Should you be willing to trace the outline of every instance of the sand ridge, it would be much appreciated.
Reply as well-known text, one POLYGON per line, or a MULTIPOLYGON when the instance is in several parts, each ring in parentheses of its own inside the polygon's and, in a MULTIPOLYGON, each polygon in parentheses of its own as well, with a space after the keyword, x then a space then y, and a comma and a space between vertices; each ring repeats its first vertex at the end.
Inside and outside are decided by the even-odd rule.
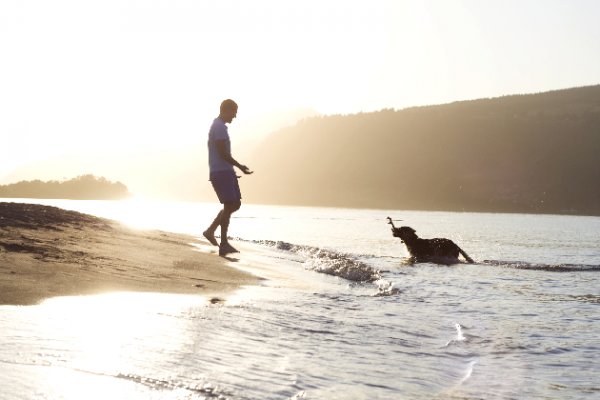
POLYGON ((245 285, 257 285, 258 277, 231 266, 228 260, 217 255, 216 246, 212 252, 199 251, 193 244, 201 244, 200 248, 210 248, 208 242, 192 236, 161 231, 136 229, 119 222, 49 206, 15 203, 0 203, 0 305, 34 305, 49 297, 97 294, 122 291, 191 294, 206 296, 221 296, 245 285))

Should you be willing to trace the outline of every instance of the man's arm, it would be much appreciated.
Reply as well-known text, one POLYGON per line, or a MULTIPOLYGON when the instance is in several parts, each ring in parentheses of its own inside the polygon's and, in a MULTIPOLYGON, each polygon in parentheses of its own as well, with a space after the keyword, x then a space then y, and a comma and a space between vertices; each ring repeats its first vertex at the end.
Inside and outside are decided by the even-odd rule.
POLYGON ((245 174, 252 174, 254 171, 250 171, 248 167, 242 165, 233 158, 227 151, 226 140, 222 139, 218 139, 216 142, 217 148, 220 155, 225 161, 233 165, 241 170, 245 174))

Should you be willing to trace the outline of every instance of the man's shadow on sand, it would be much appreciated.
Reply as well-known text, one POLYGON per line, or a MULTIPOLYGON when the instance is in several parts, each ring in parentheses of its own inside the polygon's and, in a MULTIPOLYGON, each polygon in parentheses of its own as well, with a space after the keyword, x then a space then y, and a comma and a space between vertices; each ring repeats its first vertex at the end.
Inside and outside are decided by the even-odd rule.
POLYGON ((235 258, 229 255, 225 255, 221 256, 220 254, 220 257, 225 259, 231 262, 238 262, 241 261, 237 258, 235 258))

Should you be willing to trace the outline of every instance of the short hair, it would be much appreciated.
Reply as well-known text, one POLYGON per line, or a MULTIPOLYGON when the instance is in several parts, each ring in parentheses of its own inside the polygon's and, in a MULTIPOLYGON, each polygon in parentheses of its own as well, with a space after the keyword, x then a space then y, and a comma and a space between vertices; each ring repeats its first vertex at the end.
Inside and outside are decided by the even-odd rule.
POLYGON ((238 105, 234 101, 230 99, 227 99, 223 101, 220 106, 220 112, 222 113, 226 111, 227 110, 236 110, 238 109, 238 105))

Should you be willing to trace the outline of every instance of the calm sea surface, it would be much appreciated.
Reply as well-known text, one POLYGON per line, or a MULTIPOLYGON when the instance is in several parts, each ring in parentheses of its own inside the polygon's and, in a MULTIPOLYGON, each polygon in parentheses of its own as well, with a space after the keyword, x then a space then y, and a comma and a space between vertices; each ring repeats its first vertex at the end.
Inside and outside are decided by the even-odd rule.
MULTIPOLYGON (((600 399, 600 217, 361 210, 243 205, 232 221, 230 231, 264 280, 262 286, 245 289, 223 304, 211 304, 201 297, 154 294, 121 294, 51 299, 40 305, 28 307, 0 306, 0 399, 430 399, 600 399), (446 265, 410 262, 401 242, 391 236, 387 216, 415 229, 422 238, 447 237, 461 246, 477 263, 446 265)), ((133 201, 120 202, 47 200, 13 200, 51 205, 123 221, 135 226, 198 234, 211 222, 220 206, 211 204, 133 201)))

